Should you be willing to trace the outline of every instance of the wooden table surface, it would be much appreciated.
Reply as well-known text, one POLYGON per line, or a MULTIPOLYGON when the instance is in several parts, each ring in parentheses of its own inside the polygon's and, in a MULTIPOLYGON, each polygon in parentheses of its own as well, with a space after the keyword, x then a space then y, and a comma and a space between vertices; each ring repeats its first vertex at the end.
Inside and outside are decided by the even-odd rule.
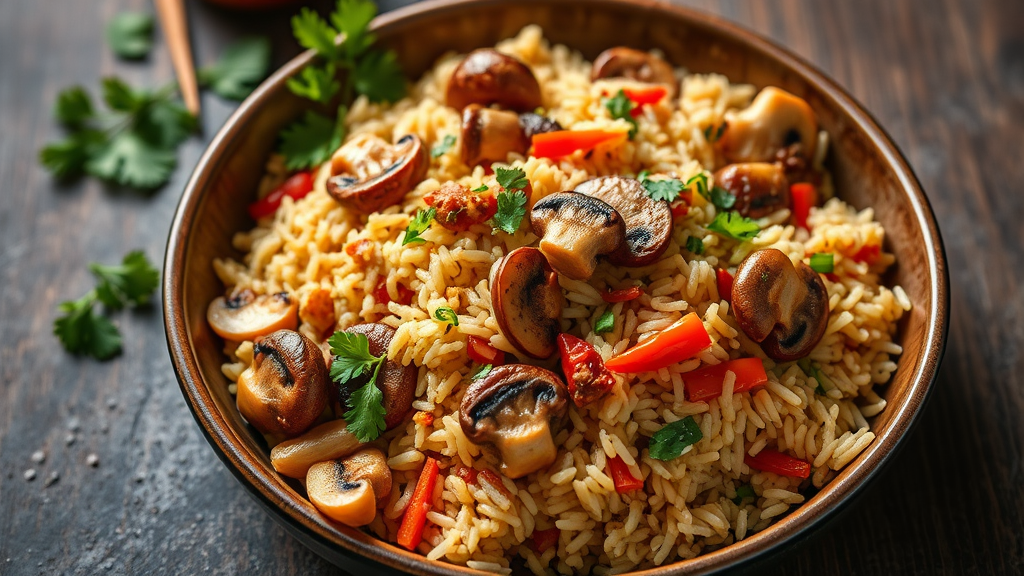
MULTIPOLYGON (((50 110, 59 89, 79 82, 95 91, 100 77, 116 73, 140 85, 153 86, 173 78, 167 51, 160 45, 145 63, 118 62, 103 43, 106 21, 121 9, 153 10, 145 0, 36 1, 2 0, 0 10, 0 574, 331 574, 340 572, 286 534, 254 502, 213 454, 185 406, 167 355, 161 317, 156 307, 115 315, 127 343, 123 356, 106 364, 65 354, 50 333, 57 303, 83 295, 92 285, 86 262, 115 262, 130 249, 141 248, 159 262, 179 193, 205 145, 235 105, 204 95, 203 135, 184 144, 172 184, 150 195, 108 188, 93 181, 58 186, 37 164, 37 149, 60 134, 50 110), (47 456, 41 464, 30 459, 40 449, 47 456), (29 468, 38 472, 34 482, 22 477, 29 468), (99 457, 96 468, 85 463, 91 453, 99 457)), ((766 571, 775 574, 1004 574, 1024 571, 1024 241, 1024 6, 1020 0, 790 0, 775 2, 695 0, 684 3, 735 21, 780 42, 833 76, 873 113, 907 155, 932 200, 946 244, 952 286, 952 319, 945 359, 930 402, 903 451, 847 513, 766 571)), ((286 22, 293 9, 249 16, 189 2, 198 62, 210 62, 228 41, 248 33, 268 34, 275 40, 275 64, 298 52, 286 22)), ((385 10, 405 2, 383 1, 385 10)))

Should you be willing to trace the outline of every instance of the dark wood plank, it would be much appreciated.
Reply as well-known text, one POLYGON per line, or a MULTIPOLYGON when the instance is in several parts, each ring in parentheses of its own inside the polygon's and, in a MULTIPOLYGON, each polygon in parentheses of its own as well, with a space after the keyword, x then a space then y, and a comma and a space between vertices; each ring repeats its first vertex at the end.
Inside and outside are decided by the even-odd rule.
MULTIPOLYGON (((58 90, 75 82, 94 89, 99 76, 116 73, 139 85, 155 85, 173 78, 166 51, 159 47, 145 64, 116 62, 102 43, 103 24, 120 9, 151 9, 145 0, 102 0, 59 3, 5 0, 0 9, 0 334, 0 574, 203 573, 331 574, 340 572, 294 541, 257 507, 214 456, 188 414, 166 357, 161 320, 155 308, 116 315, 126 338, 125 355, 110 363, 69 358, 49 332, 57 303, 88 291, 92 284, 85 262, 113 262, 134 247, 158 261, 180 189, 205 144, 235 105, 204 96, 204 134, 182 147, 179 170, 169 187, 147 197, 89 182, 56 186, 37 164, 36 150, 59 134, 48 112, 58 90), (35 450, 47 453, 43 464, 30 461, 35 450), (89 453, 100 457, 96 469, 85 464, 89 453), (38 473, 31 483, 21 476, 30 467, 38 473), (45 480, 55 472, 60 479, 48 487, 45 480)), ((1024 164, 1019 146, 1024 128, 1024 4, 1014 0, 782 1, 768 4, 730 0, 685 0, 685 4, 732 19, 782 43, 833 76, 863 102, 902 147, 928 191, 942 227, 951 269, 953 312, 946 358, 930 404, 901 454, 849 510, 805 544, 777 560, 770 572, 780 574, 998 574, 1024 571, 1024 471, 1024 380, 1024 226, 1024 164)), ((209 62, 228 41, 246 34, 268 34, 275 40, 275 62, 282 62, 299 50, 289 37, 286 10, 244 16, 199 2, 190 3, 198 60, 209 62)))

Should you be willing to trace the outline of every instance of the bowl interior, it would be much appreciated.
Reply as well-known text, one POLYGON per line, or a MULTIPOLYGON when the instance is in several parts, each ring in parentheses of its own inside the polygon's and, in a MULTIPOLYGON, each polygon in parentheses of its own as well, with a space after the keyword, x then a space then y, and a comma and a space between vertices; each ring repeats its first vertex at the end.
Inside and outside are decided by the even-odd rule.
MULTIPOLYGON (((887 232, 887 249, 895 253, 898 263, 886 279, 902 286, 916 306, 901 322, 899 340, 905 351, 891 383, 883 391, 889 407, 870 421, 878 439, 833 481, 801 507, 766 530, 743 541, 697 559, 653 570, 659 573, 699 573, 743 562, 807 528, 831 511, 869 477, 897 444, 921 406, 936 371, 945 332, 948 303, 945 264, 937 228, 917 181, 891 142, 865 113, 835 85, 792 55, 734 26, 703 15, 661 4, 626 0, 443 0, 418 5, 382 16, 375 23, 380 42, 396 50, 407 76, 417 78, 445 53, 489 46, 531 24, 540 24, 548 41, 569 45, 590 60, 606 48, 617 45, 661 49, 671 63, 699 73, 717 72, 736 82, 778 86, 808 100, 831 137, 829 161, 840 197, 858 208, 872 206, 887 232)), ((169 346, 187 401, 219 455, 257 498, 318 551, 336 561, 355 553, 403 570, 437 574, 476 571, 430 562, 356 531, 327 523, 293 487, 273 473, 265 448, 240 418, 221 372, 222 342, 206 324, 206 305, 224 291, 211 266, 214 258, 241 256, 231 248, 232 234, 253 227, 244 207, 252 201, 268 154, 273 150, 278 132, 307 106, 289 93, 283 81, 309 59, 304 54, 277 73, 244 103, 215 138, 188 185, 172 228, 165 268, 165 306, 169 346)))

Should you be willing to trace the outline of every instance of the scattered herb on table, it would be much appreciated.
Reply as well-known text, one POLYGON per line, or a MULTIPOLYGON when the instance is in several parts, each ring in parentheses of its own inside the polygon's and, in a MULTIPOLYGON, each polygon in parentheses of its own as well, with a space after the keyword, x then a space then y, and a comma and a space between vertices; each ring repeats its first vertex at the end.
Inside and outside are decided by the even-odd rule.
POLYGON ((603 99, 604 106, 608 111, 612 119, 619 119, 626 120, 630 125, 630 129, 628 135, 629 139, 633 139, 638 129, 638 123, 631 113, 635 105, 633 101, 625 94, 624 90, 620 89, 615 96, 603 99))
POLYGON ((600 334, 610 332, 614 329, 614 313, 610 310, 606 310, 597 320, 594 327, 594 332, 600 334))
POLYGON ((700 441, 704 437, 699 426, 692 415, 666 425, 655 433, 651 438, 649 448, 649 454, 652 458, 660 460, 671 460, 680 456, 690 446, 700 441))
POLYGON ((834 253, 816 253, 811 255, 810 260, 810 267, 816 272, 825 274, 833 273, 834 269, 834 253))
POLYGON ((431 149, 431 157, 436 159, 443 155, 452 149, 456 142, 456 137, 450 134, 444 136, 442 140, 431 149))
POLYGON ((717 214, 715 218, 707 227, 707 229, 731 239, 743 242, 753 239, 760 232, 760 228, 756 222, 733 211, 734 212, 724 212, 717 214))
POLYGON ((691 236, 687 238, 685 247, 688 251, 696 255, 701 255, 704 251, 704 247, 703 240, 700 238, 695 236, 691 236))
POLYGON ((369 342, 366 335, 337 331, 328 340, 333 358, 330 371, 331 379, 341 385, 370 372, 371 377, 365 384, 350 395, 347 401, 348 411, 343 415, 348 428, 361 442, 368 442, 376 439, 385 428, 385 418, 386 411, 383 406, 383 394, 376 385, 376 379, 387 358, 386 354, 375 356, 369 352, 369 342))
POLYGON ((217 62, 198 70, 197 78, 201 86, 207 87, 221 97, 232 100, 244 100, 267 75, 270 65, 271 47, 269 39, 261 37, 240 40, 226 48, 217 62))
POLYGON ((106 31, 107 42, 118 57, 129 59, 140 59, 148 56, 153 44, 154 22, 153 16, 145 13, 129 12, 123 12, 115 15, 113 19, 109 22, 106 31))
POLYGON ((402 243, 403 246, 412 243, 422 243, 426 241, 420 235, 428 229, 436 214, 436 209, 434 207, 419 210, 410 222, 406 230, 406 233, 402 243))

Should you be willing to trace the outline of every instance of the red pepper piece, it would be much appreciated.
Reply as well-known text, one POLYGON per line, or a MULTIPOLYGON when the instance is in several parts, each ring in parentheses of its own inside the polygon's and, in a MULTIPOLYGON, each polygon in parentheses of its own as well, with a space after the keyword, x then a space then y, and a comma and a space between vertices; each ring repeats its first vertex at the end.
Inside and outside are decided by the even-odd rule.
POLYGON ((624 142, 629 134, 625 132, 598 130, 584 130, 582 131, 560 131, 536 134, 532 137, 533 155, 538 158, 558 158, 567 156, 577 151, 588 151, 600 145, 624 142))
POLYGON ((730 303, 731 305, 731 295, 734 279, 731 273, 724 269, 717 269, 716 274, 718 292, 720 298, 730 303))
POLYGON ((616 491, 621 494, 629 493, 635 490, 642 489, 644 485, 644 480, 636 478, 632 475, 628 466, 618 455, 616 457, 608 459, 608 469, 615 485, 616 491))
POLYGON ((806 182, 800 182, 790 186, 791 205, 793 222, 797 226, 805 229, 809 229, 807 221, 811 207, 816 206, 818 199, 818 191, 814 185, 806 182))
POLYGON ((635 107, 630 111, 631 116, 636 117, 642 113, 642 106, 649 104, 654 104, 662 100, 668 94, 668 90, 665 86, 655 85, 650 86, 629 88, 623 88, 623 91, 630 100, 635 103, 635 107))
POLYGON ((731 371, 735 374, 734 393, 747 391, 767 383, 767 376, 763 365, 763 361, 759 358, 740 358, 712 366, 705 367, 682 375, 688 399, 692 402, 703 401, 721 396, 726 371, 731 371))
POLYGON ((755 456, 746 455, 744 459, 745 464, 751 468, 784 476, 806 479, 810 476, 812 464, 774 450, 764 449, 755 456))
POLYGON ((462 466, 456 470, 456 475, 470 485, 476 484, 478 480, 478 471, 473 468, 462 466))
POLYGON ((532 549, 538 554, 542 554, 548 549, 557 543, 560 536, 560 530, 556 527, 543 530, 534 530, 532 537, 532 549))
POLYGON ((429 457, 422 470, 412 497, 408 506, 405 511, 396 539, 398 544, 410 551, 414 550, 421 543, 426 520, 426 515, 433 505, 432 501, 435 483, 439 475, 439 467, 436 459, 429 457))
POLYGON ((607 370, 601 357, 592 345, 574 336, 562 333, 558 337, 558 342, 562 367, 568 386, 568 390, 575 404, 579 407, 583 407, 605 395, 614 385, 614 377, 607 370))
POLYGON ((615 290, 609 290, 602 294, 602 298, 605 302, 612 303, 624 302, 631 301, 640 297, 643 293, 643 289, 638 286, 632 286, 623 289, 615 290))
POLYGON ((711 339, 699 317, 694 313, 689 313, 668 328, 607 361, 604 365, 611 371, 621 373, 635 373, 653 371, 692 358, 712 345, 711 339))
POLYGON ((493 366, 498 366, 503 364, 505 359, 505 353, 491 346, 487 340, 474 336, 469 336, 468 341, 468 355, 471 360, 480 364, 489 364, 493 366))
POLYGON ((880 257, 881 249, 879 245, 865 245, 855 253, 852 257, 853 260, 861 263, 874 264, 878 259, 880 257))
POLYGON ((313 178, 310 172, 301 172, 292 176, 265 197, 249 205, 248 209, 251 216, 256 220, 274 214, 279 207, 285 195, 297 200, 301 199, 313 189, 313 178))
MULTIPOLYGON (((377 302, 386 304, 392 301, 386 285, 386 280, 381 279, 373 293, 377 302)), ((409 305, 416 293, 399 282, 396 286, 399 298, 396 302, 403 305, 409 305)))

